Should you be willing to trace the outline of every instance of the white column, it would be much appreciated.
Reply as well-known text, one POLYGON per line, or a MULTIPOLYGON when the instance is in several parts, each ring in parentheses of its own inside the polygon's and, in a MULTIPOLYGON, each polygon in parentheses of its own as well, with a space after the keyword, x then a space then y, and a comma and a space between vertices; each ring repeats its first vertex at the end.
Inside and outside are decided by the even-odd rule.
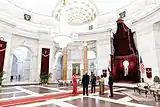
POLYGON ((144 25, 144 24, 140 22, 138 23, 136 24, 138 25, 134 25, 137 37, 137 41, 139 54, 142 58, 145 68, 146 67, 152 68, 152 78, 150 79, 145 76, 144 81, 149 83, 151 84, 153 83, 153 79, 156 74, 157 76, 159 71, 158 67, 157 58, 155 44, 155 39, 153 33, 153 25, 151 24, 144 25))
POLYGON ((37 77, 38 74, 36 73, 38 72, 37 69, 37 55, 32 55, 32 58, 30 64, 30 73, 29 77, 30 75, 29 80, 31 82, 38 82, 36 78, 34 77, 37 77))
POLYGON ((103 69, 107 69, 108 68, 108 64, 110 56, 110 47, 109 43, 110 39, 108 38, 109 39, 98 40, 97 43, 97 75, 100 75, 98 76, 102 75, 102 71, 103 69))
POLYGON ((55 80, 55 75, 56 73, 53 68, 54 58, 55 58, 54 55, 55 51, 55 47, 53 43, 51 49, 50 47, 50 52, 49 65, 49 73, 51 73, 52 74, 50 79, 49 80, 50 84, 51 83, 55 82, 56 78, 55 80))

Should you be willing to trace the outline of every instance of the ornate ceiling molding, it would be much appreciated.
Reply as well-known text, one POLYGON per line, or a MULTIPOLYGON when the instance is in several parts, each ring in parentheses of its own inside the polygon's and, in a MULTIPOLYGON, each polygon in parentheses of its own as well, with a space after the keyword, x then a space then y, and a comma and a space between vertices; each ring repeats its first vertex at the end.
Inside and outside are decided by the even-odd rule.
POLYGON ((55 18, 56 19, 59 21, 60 21, 60 17, 62 13, 63 15, 63 12, 68 13, 68 23, 71 25, 81 25, 91 22, 96 18, 97 14, 98 14, 97 9, 94 4, 93 4, 88 0, 80 0, 82 1, 75 0, 71 0, 67 2, 64 8, 63 4, 63 0, 59 5, 58 4, 53 13, 53 15, 55 18), (65 10, 62 10, 63 9, 65 10))

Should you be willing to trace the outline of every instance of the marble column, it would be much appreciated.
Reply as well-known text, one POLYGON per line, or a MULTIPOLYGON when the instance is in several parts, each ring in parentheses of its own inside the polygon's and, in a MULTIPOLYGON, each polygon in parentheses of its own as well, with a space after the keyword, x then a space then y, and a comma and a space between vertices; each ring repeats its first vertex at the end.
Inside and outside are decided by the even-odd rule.
POLYGON ((67 48, 66 46, 63 50, 63 55, 62 68, 62 80, 66 80, 67 78, 67 48))
POLYGON ((40 73, 38 72, 34 72, 37 71, 37 59, 38 59, 37 55, 33 54, 35 55, 32 55, 32 58, 30 62, 30 74, 29 81, 32 82, 39 82, 39 77, 40 73), (37 75, 39 76, 36 76, 37 75))
POLYGON ((87 46, 84 46, 84 74, 86 70, 87 72, 88 70, 88 62, 87 53, 88 49, 87 46))

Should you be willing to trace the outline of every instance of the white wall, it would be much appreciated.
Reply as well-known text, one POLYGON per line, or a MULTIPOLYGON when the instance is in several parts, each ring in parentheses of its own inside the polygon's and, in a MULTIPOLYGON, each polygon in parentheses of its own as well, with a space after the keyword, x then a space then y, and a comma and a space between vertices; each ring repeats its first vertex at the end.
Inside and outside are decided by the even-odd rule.
MULTIPOLYGON (((71 26, 70 31, 79 32, 77 31, 85 32, 88 30, 88 26, 93 24, 94 26, 94 28, 100 28, 107 29, 103 27, 106 27, 114 23, 119 17, 119 13, 124 11, 125 9, 126 13, 126 18, 124 19, 128 21, 134 19, 136 15, 137 16, 144 15, 143 13, 150 13, 148 12, 154 9, 153 7, 157 7, 160 2, 160 0, 135 0, 134 2, 115 11, 110 12, 99 16, 97 16, 96 20, 88 24, 78 27, 72 27, 71 26)), ((25 10, 21 8, 19 8, 10 3, 5 0, 1 0, 0 3, 0 15, 8 16, 9 17, 9 21, 11 21, 15 23, 21 23, 18 21, 22 21, 24 22, 20 24, 22 24, 26 22, 23 17, 24 17, 24 13, 30 14, 32 16, 30 24, 33 26, 37 27, 37 26, 41 27, 46 30, 47 27, 50 30, 54 30, 55 32, 58 26, 59 26, 59 22, 57 22, 54 18, 50 16, 37 14, 33 12, 25 10)))
POLYGON ((97 73, 99 76, 102 75, 102 71, 103 69, 107 69, 108 67, 110 55, 110 46, 109 41, 111 40, 107 39, 102 39, 104 40, 97 40, 97 73))
MULTIPOLYGON (((53 41, 54 40, 49 39, 51 40, 47 39, 52 37, 49 37, 49 35, 40 34, 40 36, 38 44, 39 44, 38 47, 38 67, 37 72, 40 72, 41 66, 41 58, 42 48, 49 48, 50 50, 49 66, 49 73, 52 73, 52 78, 50 78, 49 82, 51 82, 55 81, 55 79, 54 76, 55 78, 54 73, 55 73, 53 69, 54 57, 55 59, 54 54, 56 50, 55 45, 53 41)), ((39 75, 37 75, 37 78, 39 78, 39 75)))
POLYGON ((160 21, 156 23, 153 25, 153 33, 155 40, 155 44, 156 54, 157 56, 156 55, 158 63, 158 68, 157 75, 160 75, 160 35, 159 37, 160 33, 160 21))
MULTIPOLYGON (((29 49, 30 49, 32 55, 31 62, 30 73, 30 77, 29 82, 39 82, 39 78, 41 62, 41 56, 42 48, 49 48, 50 50, 50 59, 49 72, 53 74, 53 69, 52 67, 54 59, 53 54, 55 50, 55 46, 50 36, 42 33, 37 33, 29 32, 22 30, 20 30, 15 27, 11 24, 5 23, 0 21, 0 31, 1 37, 3 37, 6 42, 7 40, 6 55, 5 53, 4 69, 5 73, 4 77, 5 79, 3 82, 5 83, 3 84, 10 83, 10 79, 12 67, 13 53, 16 48, 22 46, 26 47, 29 49)), ((53 78, 51 78, 50 82, 52 82, 53 78)))
POLYGON ((9 73, 8 71, 8 83, 9 81, 9 80, 11 73, 12 68, 11 63, 13 59, 12 56, 13 58, 13 53, 15 49, 22 46, 23 48, 23 46, 27 48, 31 51, 31 59, 30 74, 30 80, 28 81, 36 82, 36 80, 35 76, 37 72, 37 51, 38 47, 37 49, 38 43, 37 45, 38 40, 34 39, 26 38, 22 36, 20 35, 22 34, 16 35, 17 34, 12 34, 11 41, 10 51, 10 55, 9 59, 10 61, 10 65, 9 63, 10 67, 8 69, 9 73))
MULTIPOLYGON (((159 56, 160 52, 159 51, 159 30, 155 30, 155 27, 152 26, 159 21, 160 13, 159 6, 160 0, 156 0, 156 2, 151 1, 151 3, 147 3, 150 1, 142 0, 136 0, 135 4, 131 6, 125 7, 113 13, 98 17, 95 22, 101 29, 90 31, 85 31, 84 33, 82 29, 86 29, 86 26, 79 29, 80 33, 78 39, 81 41, 97 40, 97 62, 98 74, 101 75, 102 73, 102 69, 107 69, 108 65, 108 61, 110 56, 110 46, 109 44, 110 28, 115 29, 115 22, 117 18, 117 13, 126 8, 127 10, 126 24, 130 27, 136 32, 138 47, 139 52, 143 59, 144 65, 147 67, 151 67, 153 72, 153 76, 160 75, 159 62, 160 64, 159 56), (135 10, 135 6, 137 7, 135 10)), ((6 71, 4 83, 9 82, 11 73, 11 62, 13 49, 18 46, 23 45, 23 40, 27 41, 25 45, 33 50, 32 61, 34 63, 31 68, 33 72, 32 76, 30 81, 39 81, 39 75, 36 74, 40 72, 41 54, 42 48, 50 48, 50 71, 48 72, 54 73, 52 67, 54 59, 53 54, 55 50, 55 46, 52 40, 54 35, 50 35, 50 30, 55 31, 58 24, 53 18, 48 17, 35 14, 32 13, 33 19, 29 22, 24 21, 23 18, 24 11, 16 8, 7 3, 3 0, 4 1, 0 1, 0 34, 2 38, 3 36, 6 42, 7 40, 7 45, 4 66, 4 71, 6 71), (12 33, 16 34, 18 35, 12 35, 12 33)), ((145 78, 146 81, 152 81, 153 78, 149 80, 145 78)), ((50 79, 53 80, 54 78, 50 79)))
POLYGON ((139 55, 141 55, 143 59, 142 59, 144 63, 145 67, 151 67, 152 69, 152 78, 150 79, 147 78, 145 74, 144 76, 146 77, 144 77, 145 81, 147 81, 151 83, 153 83, 153 80, 154 76, 159 76, 160 74, 160 70, 158 65, 159 61, 158 56, 157 58, 157 54, 159 57, 159 50, 158 46, 157 41, 160 41, 158 36, 159 32, 159 31, 157 32, 154 27, 153 24, 159 21, 160 19, 159 20, 160 15, 160 11, 155 11, 155 12, 146 17, 144 17, 136 21, 131 25, 134 31, 136 31, 137 41, 138 45, 137 45, 138 47, 139 55))

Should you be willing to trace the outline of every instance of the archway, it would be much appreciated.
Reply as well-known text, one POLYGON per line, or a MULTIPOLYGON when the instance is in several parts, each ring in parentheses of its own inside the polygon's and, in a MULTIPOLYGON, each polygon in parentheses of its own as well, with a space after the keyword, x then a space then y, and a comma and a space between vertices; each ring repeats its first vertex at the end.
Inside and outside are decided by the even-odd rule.
POLYGON ((17 47, 13 52, 12 67, 10 81, 13 82, 21 81, 22 82, 29 81, 30 73, 31 56, 31 52, 30 49, 26 48, 28 47, 19 46, 21 47, 17 47))
POLYGON ((95 59, 96 57, 96 55, 94 51, 90 50, 88 52, 87 50, 87 55, 88 57, 86 58, 91 59, 95 59))
POLYGON ((89 74, 91 74, 91 72, 94 72, 92 73, 97 74, 96 71, 96 53, 92 50, 88 50, 87 53, 88 62, 88 66, 89 74))
POLYGON ((56 73, 56 80, 57 80, 61 79, 62 75, 61 77, 62 73, 62 62, 63 56, 62 52, 57 52, 55 56, 54 66, 53 70, 54 69, 56 73))

